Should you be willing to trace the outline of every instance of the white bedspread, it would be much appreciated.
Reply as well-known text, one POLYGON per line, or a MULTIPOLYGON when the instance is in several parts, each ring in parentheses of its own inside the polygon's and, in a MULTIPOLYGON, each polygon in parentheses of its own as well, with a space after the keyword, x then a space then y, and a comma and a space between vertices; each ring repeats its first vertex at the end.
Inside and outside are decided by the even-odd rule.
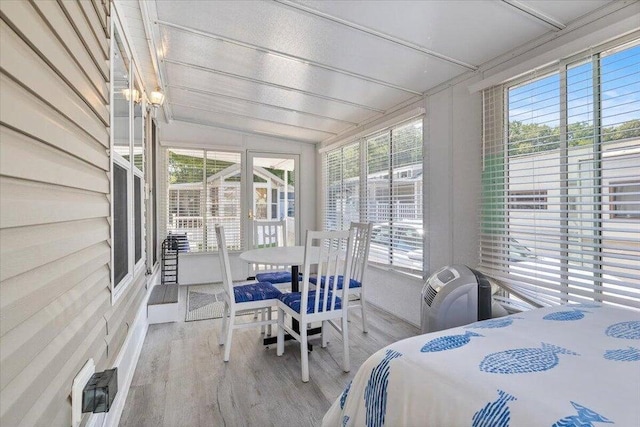
POLYGON ((431 426, 444 427, 467 426, 604 426, 608 424, 627 427, 640 426, 640 314, 633 311, 600 306, 596 303, 540 309, 399 341, 375 353, 363 364, 343 393, 334 403, 323 419, 323 426, 361 426, 374 427, 431 426))

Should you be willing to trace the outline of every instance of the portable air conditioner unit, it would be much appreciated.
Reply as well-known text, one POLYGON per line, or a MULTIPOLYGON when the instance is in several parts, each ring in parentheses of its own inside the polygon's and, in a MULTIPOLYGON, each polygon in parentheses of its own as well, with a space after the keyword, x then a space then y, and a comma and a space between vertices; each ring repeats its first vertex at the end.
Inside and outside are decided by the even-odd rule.
POLYGON ((491 284, 486 276, 479 272, 464 265, 456 264, 442 268, 432 275, 425 283, 422 293, 421 325, 422 333, 432 332, 469 324, 481 320, 507 315, 507 311, 498 304, 493 302, 491 284))

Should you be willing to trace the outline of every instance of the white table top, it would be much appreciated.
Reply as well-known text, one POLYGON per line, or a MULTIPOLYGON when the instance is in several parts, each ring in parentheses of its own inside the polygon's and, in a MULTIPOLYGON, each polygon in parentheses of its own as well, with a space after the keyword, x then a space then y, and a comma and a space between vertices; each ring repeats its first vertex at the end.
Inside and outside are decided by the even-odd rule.
MULTIPOLYGON (((289 246, 287 247, 274 247, 254 249, 243 252, 240 255, 240 259, 250 263, 274 265, 289 266, 300 266, 304 264, 304 260, 305 246, 289 246)), ((315 258, 319 257, 319 247, 311 247, 311 255, 315 258)))

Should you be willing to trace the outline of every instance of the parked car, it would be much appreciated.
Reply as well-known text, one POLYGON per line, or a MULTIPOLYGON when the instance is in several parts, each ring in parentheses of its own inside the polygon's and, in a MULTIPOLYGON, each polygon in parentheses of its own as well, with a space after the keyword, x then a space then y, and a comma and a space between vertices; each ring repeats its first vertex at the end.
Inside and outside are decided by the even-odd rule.
POLYGON ((399 266, 409 268, 422 270, 422 255, 418 258, 409 257, 411 253, 422 252, 424 237, 424 231, 422 225, 418 223, 406 221, 402 221, 393 224, 385 223, 374 225, 372 232, 370 255, 369 259, 374 262, 378 262, 387 263, 390 249, 392 247, 395 264, 399 266))

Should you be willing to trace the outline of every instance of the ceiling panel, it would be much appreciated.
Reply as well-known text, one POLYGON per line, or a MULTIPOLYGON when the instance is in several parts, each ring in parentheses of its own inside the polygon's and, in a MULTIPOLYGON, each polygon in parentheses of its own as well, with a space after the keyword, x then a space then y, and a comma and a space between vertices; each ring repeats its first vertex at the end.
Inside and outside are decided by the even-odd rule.
POLYGON ((253 2, 249 1, 231 2, 169 2, 159 1, 157 5, 158 19, 200 30, 220 34, 247 43, 283 52, 327 65, 421 91, 441 83, 466 70, 460 66, 427 56, 422 53, 407 49, 389 41, 379 39, 336 23, 320 19, 273 2, 253 2))
POLYGON ((521 3, 537 11, 566 25, 572 21, 597 9, 609 3, 612 0, 575 0, 571 1, 563 0, 558 1, 548 0, 520 0, 521 3))
POLYGON ((193 108, 172 104, 171 106, 175 120, 189 122, 235 130, 237 130, 272 136, 298 140, 306 142, 317 142, 328 138, 333 135, 327 133, 309 130, 281 124, 265 122, 260 120, 243 118, 220 114, 193 108))
MULTIPOLYGON (((379 31, 467 63, 479 65, 501 54, 549 31, 547 26, 527 16, 510 6, 499 1, 377 1, 367 2, 367 7, 362 7, 362 2, 354 1, 298 1, 303 5, 338 18, 379 31)), ((573 9, 581 10, 578 4, 573 9)))
POLYGON ((169 88, 169 96, 172 103, 192 106, 227 114, 228 115, 239 115, 251 117, 264 120, 273 121, 309 129, 325 131, 335 134, 352 126, 338 121, 311 116, 290 111, 284 111, 271 107, 259 105, 197 93, 173 87, 169 88))
POLYGON ((257 102, 328 117, 343 120, 349 123, 359 123, 376 114, 376 112, 337 102, 329 101, 320 98, 297 92, 258 84, 248 81, 231 78, 223 75, 219 75, 200 70, 167 63, 166 67, 168 84, 209 91, 228 96, 232 96, 257 102))
POLYGON ((420 94, 419 92, 410 93, 332 71, 235 45, 165 27, 161 30, 165 51, 165 58, 169 61, 173 60, 192 64, 221 72, 305 91, 378 109, 384 109, 389 105, 397 104, 413 96, 420 94))

